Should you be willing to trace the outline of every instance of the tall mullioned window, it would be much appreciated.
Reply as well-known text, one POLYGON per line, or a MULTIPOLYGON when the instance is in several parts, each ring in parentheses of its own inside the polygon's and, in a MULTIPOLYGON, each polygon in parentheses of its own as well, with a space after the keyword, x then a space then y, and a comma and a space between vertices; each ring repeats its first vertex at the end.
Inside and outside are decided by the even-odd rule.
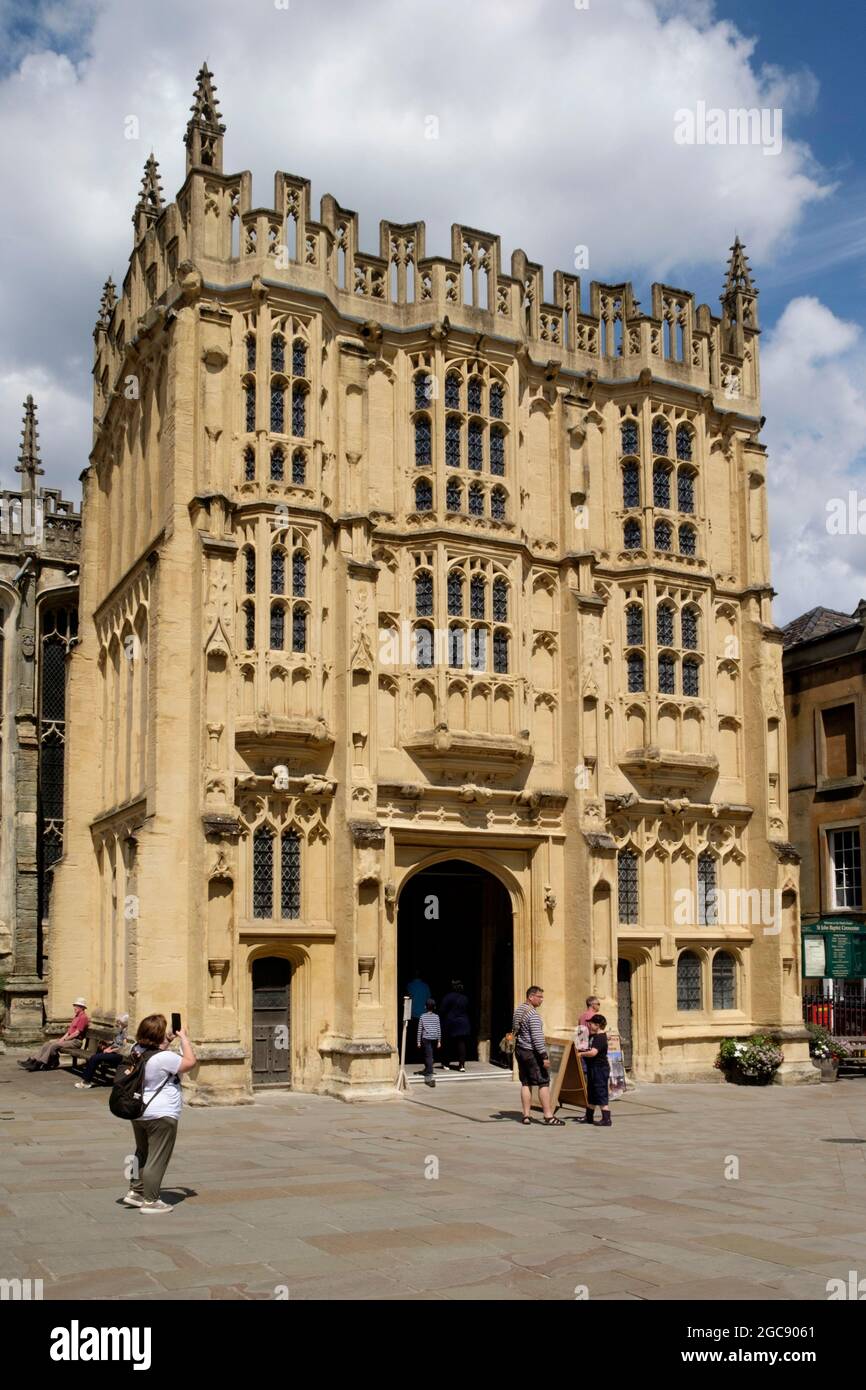
POLYGON ((638 856, 633 850, 625 849, 619 852, 617 858, 618 902, 618 916, 620 924, 639 924, 638 856))
POLYGON ((64 830, 64 756, 66 733, 66 709, 67 655, 78 632, 78 616, 76 607, 59 607, 43 610, 41 618, 38 724, 39 744, 37 774, 39 902, 39 920, 47 914, 51 887, 51 869, 62 854, 64 830))
POLYGON ((680 954, 677 964, 677 1010, 682 1011, 699 1011, 702 1007, 701 965, 699 957, 694 952, 684 951, 680 954))
POLYGON ((703 926, 718 926, 717 886, 715 857, 704 851, 698 858, 697 865, 697 924, 703 926))

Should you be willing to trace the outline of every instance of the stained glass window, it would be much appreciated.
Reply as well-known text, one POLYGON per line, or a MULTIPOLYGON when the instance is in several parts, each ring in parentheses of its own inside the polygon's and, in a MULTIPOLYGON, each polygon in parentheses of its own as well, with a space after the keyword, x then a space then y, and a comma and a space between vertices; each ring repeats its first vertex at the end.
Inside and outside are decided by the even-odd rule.
POLYGON ((698 856, 697 865, 697 926, 718 926, 718 914, 716 892, 716 861, 711 854, 705 852, 698 856))
POLYGON ((300 339, 293 340, 292 357, 292 375, 298 377, 306 377, 307 373, 306 362, 307 351, 305 342, 300 339))
POLYGON ((696 532, 694 527, 686 525, 681 525, 678 532, 679 542, 679 550, 682 555, 693 556, 696 554, 696 532))
POLYGON ((429 467, 432 459, 431 448, 431 422, 427 416, 419 416, 415 421, 415 465, 421 467, 429 467))
POLYGON ((293 610, 292 619, 292 651, 296 653, 304 653, 307 648, 307 611, 302 607, 296 605, 293 610))
POLYGON ((421 479, 415 485, 415 508, 417 512, 422 512, 431 511, 433 503, 432 492, 432 487, 429 480, 421 479))
POLYGON ((495 622, 508 622, 508 582, 501 578, 496 578, 493 583, 492 592, 492 615, 495 622))
POLYGON ((255 550, 251 547, 247 547, 244 552, 245 566, 245 592, 249 594, 255 594, 256 582, 256 561, 255 550))
POLYGON ((416 616, 433 616, 433 581, 431 572, 422 569, 415 578, 416 616))
POLYGON ((285 426, 285 388, 279 384, 272 384, 270 396, 270 430, 274 433, 283 433, 285 426))
POLYGON ((712 969, 713 1009, 736 1009, 736 986, 735 963, 734 957, 730 953, 720 950, 713 958, 712 969))
POLYGON ((293 453, 292 460, 292 483, 296 486, 304 486, 306 483, 306 456, 302 450, 297 450, 293 453))
POLYGON ((484 512, 484 494, 481 484, 475 483, 469 487, 468 496, 468 510, 470 515, 478 516, 482 516, 484 512))
POLYGON ((450 478, 447 483, 446 488, 446 506, 448 511, 453 512, 460 512, 462 505, 462 488, 458 479, 454 478, 450 478))
POLYGON ((479 377, 474 377, 469 380, 467 391, 467 408, 469 412, 481 413, 482 407, 482 381, 479 377))
POLYGON ((629 604, 626 609, 626 640, 629 645, 642 645, 644 640, 643 610, 640 604, 629 604))
POLYGON ((260 827, 253 834, 253 918, 268 918, 272 916, 273 908, 273 836, 269 827, 260 827))
POLYGON ((683 951, 680 956, 677 965, 677 1010, 682 1011, 693 1011, 700 1010, 702 1006, 701 965, 699 958, 693 952, 683 951))
POLYGON ((692 433, 688 426, 684 425, 680 425, 677 429, 676 436, 676 455, 679 460, 687 461, 691 461, 692 457, 692 433))
POLYGON ((453 569, 448 573, 447 588, 447 597, 448 615, 453 616, 462 616, 464 607, 464 583, 463 576, 458 569, 453 569))
POLYGON ((662 419, 658 418, 653 421, 651 435, 653 453, 659 455, 667 455, 668 451, 669 435, 669 429, 667 423, 662 419))
POLYGON ((627 508, 638 507, 640 503, 640 472, 638 463, 630 462, 623 465, 622 470, 623 498, 623 506, 627 508))
POLYGON ((281 603, 276 603, 271 606, 270 619, 270 649, 275 650, 283 650, 285 646, 285 609, 281 603))
POLYGON ((489 402, 489 412, 492 419, 502 419, 504 412, 504 389, 500 383, 495 382, 490 385, 489 402))
POLYGON ((505 476, 505 440, 504 431, 499 426, 492 426, 490 433, 489 445, 490 455, 490 472, 497 476, 505 476))
POLYGON ((674 610, 669 604, 662 604, 657 611, 657 640, 660 646, 670 646, 674 644, 674 610))
POLYGON ((483 466, 483 425, 477 421, 470 421, 468 429, 468 468, 473 471, 481 471, 483 466))
POLYGON ((271 450, 270 459, 270 476, 272 481, 284 481, 284 452, 281 446, 277 446, 271 450))
POLYGON ((502 521, 506 520, 506 493, 500 488, 494 488, 491 494, 491 518, 495 520, 502 521))
POLYGON ((623 531, 624 549, 639 549, 641 546, 641 530, 640 523, 633 519, 629 519, 624 523, 623 531))
POLYGON ((295 830, 286 830, 281 837, 281 879, 280 883, 281 915, 282 919, 299 919, 301 914, 301 838, 295 830))
POLYGON ((493 669, 496 674, 507 674, 509 666, 509 638, 507 632, 496 630, 493 637, 493 669))
POLYGON ((303 438, 306 434, 306 391, 301 385, 294 385, 292 393, 292 435, 297 438, 303 438))
POLYGON ((687 659, 683 663, 683 695, 694 697, 699 696, 700 690, 699 662, 687 659))
POLYGON ((626 420, 621 427, 621 453, 627 455, 637 455, 639 451, 638 448, 638 429, 637 422, 633 420, 626 420))
POLYGON ((645 688, 645 670, 644 657, 639 653, 631 653, 627 659, 628 687, 629 692, 643 692, 645 688))
POLYGON ((458 416, 450 415, 446 417, 445 438, 446 465, 450 468, 459 468, 461 464, 461 422, 458 416))
POLYGON ((618 899, 618 916, 620 924, 639 924, 638 862, 636 852, 629 850, 620 850, 617 859, 618 899))
POLYGON ((271 345, 271 371, 281 373, 285 371, 285 338, 280 334, 272 336, 271 345))
POLYGON ((271 555, 271 593, 276 594, 283 594, 285 590, 285 552, 280 548, 274 548, 271 555))
POLYGON ((653 502, 655 507, 669 508, 671 495, 670 482, 670 471, 663 465, 656 465, 653 474, 653 502))
POLYGON ((693 514, 695 509, 694 504, 694 475, 687 470, 679 469, 677 484, 678 500, 678 508, 681 513, 693 514))
POLYGON ((445 407, 459 409, 460 403, 460 389, 461 381, 459 375, 450 371, 446 376, 445 385, 445 407))
POLYGON ((475 618, 484 618, 486 614, 486 586, 484 578, 480 575, 476 575, 471 578, 470 591, 470 617, 475 618))
POLYGON ((675 694, 675 658, 669 654, 661 654, 658 660, 658 687, 661 694, 675 694))

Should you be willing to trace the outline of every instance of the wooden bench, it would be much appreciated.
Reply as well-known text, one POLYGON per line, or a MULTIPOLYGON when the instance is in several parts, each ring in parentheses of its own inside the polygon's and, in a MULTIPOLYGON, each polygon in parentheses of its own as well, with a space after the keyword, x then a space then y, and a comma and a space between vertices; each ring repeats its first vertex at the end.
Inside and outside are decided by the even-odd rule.
POLYGON ((853 1049, 852 1055, 841 1059, 838 1068, 838 1075, 866 1075, 866 1037, 850 1037, 845 1039, 853 1049))
POLYGON ((80 1048, 70 1046, 59 1049, 60 1054, 71 1056, 72 1070, 79 1071, 89 1059, 97 1053, 100 1044, 111 1043, 116 1031, 108 1025, 91 1024, 84 1037, 84 1046, 80 1048))

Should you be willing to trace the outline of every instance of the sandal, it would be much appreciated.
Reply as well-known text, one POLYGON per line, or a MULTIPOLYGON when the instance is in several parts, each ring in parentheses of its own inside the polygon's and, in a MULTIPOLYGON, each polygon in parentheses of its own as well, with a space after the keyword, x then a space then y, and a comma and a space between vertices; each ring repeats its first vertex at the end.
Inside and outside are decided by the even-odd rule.
POLYGON ((557 1126, 564 1127, 565 1122, 553 1115, 552 1117, 544 1119, 543 1123, 548 1126, 557 1126))
POLYGON ((523 1125, 528 1125, 532 1123, 531 1118, 527 1116, 528 1117, 523 1117, 522 1122, 523 1125))

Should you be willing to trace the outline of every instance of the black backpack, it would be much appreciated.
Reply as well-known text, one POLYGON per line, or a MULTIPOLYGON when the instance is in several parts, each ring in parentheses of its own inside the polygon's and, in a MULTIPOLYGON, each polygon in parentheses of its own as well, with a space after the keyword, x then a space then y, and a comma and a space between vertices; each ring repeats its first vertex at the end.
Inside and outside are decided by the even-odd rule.
POLYGON ((157 1054, 158 1048, 142 1052, 119 1066, 116 1073, 108 1103, 110 1111, 116 1116, 128 1120, 140 1119, 151 1102, 172 1077, 168 1075, 147 1103, 143 1103, 144 1077, 146 1063, 157 1054))

